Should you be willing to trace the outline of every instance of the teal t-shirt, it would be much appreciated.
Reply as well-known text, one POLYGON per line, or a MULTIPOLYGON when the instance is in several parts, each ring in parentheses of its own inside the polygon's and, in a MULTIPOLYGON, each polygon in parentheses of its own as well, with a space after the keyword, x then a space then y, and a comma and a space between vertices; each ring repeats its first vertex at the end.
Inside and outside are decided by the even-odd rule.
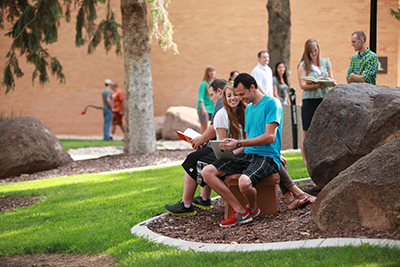
POLYGON ((248 106, 245 111, 245 131, 247 134, 247 140, 261 135, 266 132, 266 125, 274 122, 278 123, 278 127, 276 135, 275 142, 273 143, 257 146, 245 147, 244 153, 251 154, 256 154, 262 156, 267 156, 273 158, 279 169, 280 163, 281 139, 282 130, 282 126, 283 110, 281 105, 278 99, 269 96, 265 96, 254 106, 251 102, 248 106))
POLYGON ((200 85, 198 92, 198 99, 197 108, 200 108, 200 102, 203 102, 206 110, 209 114, 212 114, 214 111, 214 104, 211 100, 206 91, 207 90, 206 85, 206 81, 203 80, 200 85))

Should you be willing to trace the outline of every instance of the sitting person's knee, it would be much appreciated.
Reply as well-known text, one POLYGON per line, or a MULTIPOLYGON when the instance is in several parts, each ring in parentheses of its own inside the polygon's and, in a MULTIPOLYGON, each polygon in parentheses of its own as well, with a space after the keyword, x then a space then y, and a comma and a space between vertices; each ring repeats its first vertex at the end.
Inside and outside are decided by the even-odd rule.
POLYGON ((202 171, 202 175, 204 180, 207 182, 208 179, 209 181, 209 178, 213 176, 213 175, 217 169, 214 167, 216 166, 214 166, 210 164, 210 165, 205 166, 202 171))
POLYGON ((252 183, 249 177, 243 175, 239 178, 238 182, 239 190, 242 192, 244 192, 248 190, 252 187, 252 183))

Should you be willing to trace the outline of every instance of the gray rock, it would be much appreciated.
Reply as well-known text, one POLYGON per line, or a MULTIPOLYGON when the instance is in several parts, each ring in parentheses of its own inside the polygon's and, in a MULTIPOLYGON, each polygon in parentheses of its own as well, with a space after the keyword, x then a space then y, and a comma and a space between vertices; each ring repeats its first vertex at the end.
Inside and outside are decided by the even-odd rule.
POLYGON ((366 84, 342 84, 335 87, 326 96, 316 111, 304 141, 304 150, 307 161, 307 166, 311 179, 322 188, 341 172, 350 166, 359 159, 388 142, 392 140, 400 138, 400 89, 366 84))
POLYGON ((156 140, 158 140, 162 139, 162 129, 164 124, 165 118, 165 116, 157 116, 159 117, 154 117, 154 123, 156 135, 156 140))
POLYGON ((350 229, 356 227, 362 227, 376 229, 387 229, 400 227, 400 139, 390 142, 382 146, 366 156, 360 159, 350 167, 341 173, 322 189, 312 211, 314 220, 319 228, 324 231, 350 229))
POLYGON ((40 121, 31 117, 20 117, 9 120, 0 123, 0 134, 1 138, 0 147, 0 178, 5 178, 18 175, 37 172, 38 171, 49 170, 73 161, 69 154, 66 152, 61 143, 51 131, 40 121))
POLYGON ((165 140, 180 140, 176 133, 178 130, 183 132, 189 127, 196 131, 200 132, 200 124, 198 119, 197 110, 193 108, 182 106, 177 106, 168 108, 162 130, 162 138, 165 140))

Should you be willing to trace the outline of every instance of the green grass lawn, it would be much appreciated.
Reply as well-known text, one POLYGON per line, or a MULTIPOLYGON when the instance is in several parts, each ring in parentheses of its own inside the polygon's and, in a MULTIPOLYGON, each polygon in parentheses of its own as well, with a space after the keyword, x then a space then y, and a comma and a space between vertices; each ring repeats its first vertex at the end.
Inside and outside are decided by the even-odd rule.
MULTIPOLYGON (((163 206, 167 203, 174 203, 182 197, 183 170, 179 165, 131 172, 124 172, 116 174, 91 174, 52 178, 28 182, 0 185, 0 197, 11 196, 38 196, 42 199, 32 206, 20 208, 0 214, 0 256, 9 255, 47 253, 68 253, 111 254, 120 266, 358 266, 400 266, 400 253, 398 249, 365 245, 357 247, 301 249, 278 251, 210 253, 189 250, 185 251, 150 241, 130 234, 130 228, 160 212, 165 212, 163 206)), ((286 155, 289 166, 293 163, 290 155, 286 155)), ((299 152, 295 152, 292 158, 298 158, 299 152)))

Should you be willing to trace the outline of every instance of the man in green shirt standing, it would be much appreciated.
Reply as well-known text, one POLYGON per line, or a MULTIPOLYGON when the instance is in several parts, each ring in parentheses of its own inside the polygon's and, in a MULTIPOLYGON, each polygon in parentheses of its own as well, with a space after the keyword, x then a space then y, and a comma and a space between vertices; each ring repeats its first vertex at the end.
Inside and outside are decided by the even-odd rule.
POLYGON ((376 84, 376 79, 379 63, 377 55, 369 49, 366 45, 366 34, 362 31, 357 31, 352 34, 351 39, 352 45, 355 51, 359 51, 351 59, 350 66, 347 72, 347 83, 356 82, 363 82, 372 84, 376 84))

